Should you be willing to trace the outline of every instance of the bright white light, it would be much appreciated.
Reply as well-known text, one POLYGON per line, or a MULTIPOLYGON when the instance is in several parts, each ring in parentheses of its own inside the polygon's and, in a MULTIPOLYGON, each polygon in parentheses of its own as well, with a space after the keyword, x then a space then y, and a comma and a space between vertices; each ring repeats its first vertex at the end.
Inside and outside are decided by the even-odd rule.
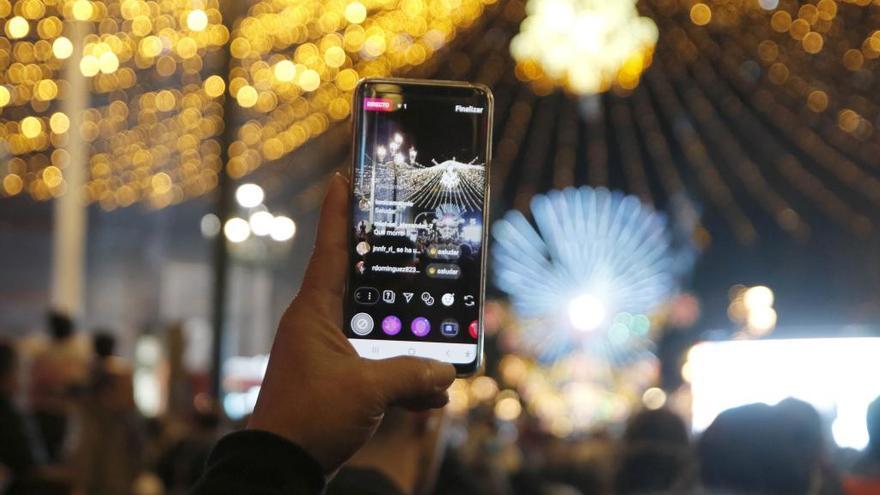
POLYGON ((155 336, 146 335, 138 339, 135 344, 135 368, 133 378, 134 398, 136 406, 145 415, 149 417, 156 417, 161 411, 161 387, 157 373, 157 367, 162 358, 162 345, 155 336))
POLYGON ((236 191, 236 200, 242 207, 251 208, 258 206, 264 199, 264 190, 259 186, 252 183, 247 183, 239 186, 236 191))
POLYGON ((205 11, 200 9, 196 9, 189 12, 187 16, 187 26, 190 30, 199 32, 203 31, 207 28, 209 20, 207 15, 205 11))
POLYGON ((765 286, 755 286, 747 289, 743 296, 743 302, 747 310, 752 311, 758 308, 765 308, 772 307, 774 303, 774 295, 772 290, 765 286))
POLYGON ((238 217, 235 217, 228 220, 225 224, 223 229, 226 239, 233 243, 239 243, 245 241, 250 237, 251 231, 248 221, 238 217))
POLYGON ((225 396, 223 404, 225 412, 233 419, 238 419, 252 412, 258 396, 260 388, 268 363, 268 355, 258 355, 253 357, 237 356, 228 358, 224 363, 222 368, 225 396), (236 384, 234 389, 227 388, 225 384, 236 384))
POLYGON ((463 228, 462 226, 461 238, 466 241, 476 244, 480 243, 482 239, 482 226, 477 223, 475 219, 471 219, 463 228))
POLYGON ((212 238, 219 234, 221 227, 221 223, 217 215, 210 213, 203 216, 200 222, 200 229, 203 236, 207 238, 212 238))
POLYGON ((590 293, 586 293, 576 297, 569 302, 568 309, 568 313, 569 319, 573 327, 581 331, 589 332, 597 329, 605 320, 607 313, 606 305, 602 300, 590 293))
POLYGON ((296 226, 293 220, 285 216, 278 216, 273 218, 273 222, 270 234, 272 239, 276 241, 286 241, 291 239, 295 234, 296 230, 296 226))
POLYGON ((667 398, 667 394, 661 389, 653 386, 645 391, 642 397, 642 402, 647 409, 656 410, 661 408, 666 404, 667 398))
POLYGON ((249 221, 250 228, 254 235, 261 236, 265 236, 271 233, 274 223, 274 216, 267 211, 257 211, 250 216, 249 221))
POLYGON ((609 330, 616 314, 649 315, 671 297, 679 283, 679 275, 690 268, 694 256, 688 245, 675 250, 670 244, 670 232, 664 217, 635 197, 601 188, 584 187, 552 191, 534 196, 531 202, 532 220, 518 210, 508 212, 492 226, 495 285, 508 294, 514 309, 523 323, 523 345, 544 361, 552 361, 571 352, 581 351, 604 353, 609 357, 622 358, 625 353, 643 349, 648 344, 646 332, 619 332, 615 337, 628 336, 625 342, 610 342, 609 330))
POLYGON ((779 4, 779 0, 759 0, 759 5, 764 9, 770 11, 768 10, 773 10, 777 8, 779 4))
POLYGON ((609 89, 611 83, 615 81, 630 89, 637 84, 639 76, 650 63, 651 54, 658 38, 658 28, 650 18, 640 16, 634 0, 594 1, 562 0, 528 0, 526 8, 527 16, 520 26, 520 32, 511 40, 510 51, 526 79, 547 77, 579 94, 594 94, 609 89), (540 68, 540 75, 525 67, 535 64, 540 68))
POLYGON ((747 323, 750 333, 759 336, 765 335, 775 328, 777 320, 777 313, 772 307, 757 307, 750 310, 747 317, 747 323))
POLYGON ((774 404, 788 397, 794 397, 810 403, 832 421, 832 432, 839 447, 863 448, 869 443, 865 420, 868 404, 880 394, 880 358, 880 338, 830 338, 821 339, 759 340, 703 343, 696 346, 688 353, 688 365, 692 389, 693 428, 695 432, 703 431, 723 410, 755 402, 774 404))

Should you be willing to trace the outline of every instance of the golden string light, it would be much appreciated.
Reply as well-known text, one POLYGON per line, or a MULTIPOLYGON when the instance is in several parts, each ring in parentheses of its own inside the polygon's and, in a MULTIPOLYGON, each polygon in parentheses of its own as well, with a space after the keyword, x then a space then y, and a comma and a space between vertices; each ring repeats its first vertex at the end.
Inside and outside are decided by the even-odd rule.
POLYGON ((229 41, 229 34, 221 19, 216 0, 202 1, 196 9, 191 2, 53 0, 19 0, 13 4, 0 0, 0 13, 19 14, 5 21, 6 38, 0 38, 0 67, 6 62, 5 73, 0 73, 0 126, 0 135, 11 157, 5 165, 2 193, 13 196, 27 191, 34 199, 47 199, 65 192, 64 170, 71 159, 64 148, 69 132, 89 143, 87 199, 110 209, 144 200, 157 208, 208 191, 216 184, 220 151, 216 138, 223 126, 222 107, 202 88, 202 74, 211 69, 209 59, 229 41), (60 76, 65 64, 73 64, 88 81, 90 103, 78 128, 72 130, 70 117, 57 109, 69 86, 60 76), (81 41, 82 54, 74 58, 74 42, 67 31, 73 22, 90 23, 89 32, 81 41))
POLYGON ((454 37, 458 29, 471 25, 494 0, 462 0, 454 3, 441 0, 355 0, 307 1, 292 5, 283 1, 260 1, 249 8, 249 14, 239 23, 230 46, 237 63, 230 73, 228 91, 252 119, 240 127, 235 140, 230 147, 230 159, 227 170, 233 177, 239 177, 254 170, 264 162, 278 159, 327 130, 332 123, 346 118, 350 112, 351 93, 360 77, 382 76, 399 72, 423 63, 454 37))
MULTIPOLYGON (((800 102, 815 114, 825 114, 834 121, 837 128, 862 143, 870 140, 880 112, 880 108, 870 96, 876 86, 875 75, 880 54, 880 29, 870 19, 876 19, 876 13, 871 13, 880 3, 875 0, 822 0, 806 2, 791 0, 715 0, 691 4, 690 21, 716 35, 726 36, 725 45, 735 47, 765 66, 769 81, 799 96, 800 102)), ((677 9, 669 3, 656 2, 664 17, 674 17, 677 9)))
POLYGON ((64 169, 70 159, 63 146, 71 133, 89 143, 87 199, 109 209, 145 202, 158 208, 206 193, 217 185, 223 152, 219 138, 225 126, 238 122, 223 113, 223 96, 233 98, 243 118, 228 149, 227 171, 236 178, 287 154, 349 115, 351 93, 360 77, 390 75, 421 64, 454 38, 458 30, 470 26, 494 0, 348 0, 289 2, 277 0, 249 2, 246 16, 236 20, 233 34, 225 26, 217 0, 192 1, 174 0, 0 0, 0 88, 0 136, 10 157, 0 169, 1 195, 12 196, 26 192, 36 199, 47 199, 65 192, 64 169), (57 101, 64 98, 69 84, 60 77, 65 64, 73 64, 88 81, 90 102, 79 128, 71 128, 71 118, 59 111, 57 101), (89 23, 89 33, 79 42, 67 32, 71 22, 89 23), (220 54, 226 46, 233 59, 230 70, 220 54), (75 45, 81 43, 82 53, 74 57, 75 45))
POLYGON ((11 196, 26 192, 39 199, 46 199, 65 192, 62 170, 55 163, 62 159, 51 150, 65 141, 69 123, 65 125, 66 115, 57 111, 57 101, 66 89, 66 83, 60 79, 63 64, 61 58, 70 56, 72 49, 67 39, 62 37, 65 2, 31 0, 0 0, 0 23, 2 30, 0 37, 0 158, 1 195, 11 196))
MULTIPOLYGON (((670 57, 679 66, 668 72, 679 76, 678 84, 695 83, 713 94, 713 99, 744 133, 762 137, 766 149, 773 155, 772 166, 803 195, 816 202, 821 212, 860 235, 869 235, 873 228, 870 211, 860 211, 859 196, 880 205, 880 183, 871 166, 880 150, 874 127, 880 122, 880 108, 871 95, 877 90, 876 57, 872 41, 878 32, 868 20, 878 2, 821 0, 804 3, 787 0, 758 2, 725 0, 703 2, 712 12, 710 21, 704 25, 694 20, 691 13, 696 3, 650 2, 649 9, 667 35, 670 57), (773 128, 789 143, 778 142, 770 135, 773 128), (828 178, 822 179, 809 170, 818 167, 828 178), (834 190, 841 185, 846 187, 839 193, 834 190), (753 112, 764 119, 752 117, 753 112)), ((796 213, 777 202, 775 219, 787 231, 799 230, 796 213)), ((705 120, 703 112, 693 112, 694 117, 705 120)), ((752 180, 746 183, 750 188, 759 182, 752 180)))

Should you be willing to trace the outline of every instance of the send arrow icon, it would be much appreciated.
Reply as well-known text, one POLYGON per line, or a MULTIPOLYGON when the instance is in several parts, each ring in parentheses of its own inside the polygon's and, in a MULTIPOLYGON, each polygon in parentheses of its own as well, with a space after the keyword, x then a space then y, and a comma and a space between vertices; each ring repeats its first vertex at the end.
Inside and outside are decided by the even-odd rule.
POLYGON ((403 292, 402 295, 403 295, 406 302, 409 303, 412 298, 414 295, 414 293, 410 292, 403 292))

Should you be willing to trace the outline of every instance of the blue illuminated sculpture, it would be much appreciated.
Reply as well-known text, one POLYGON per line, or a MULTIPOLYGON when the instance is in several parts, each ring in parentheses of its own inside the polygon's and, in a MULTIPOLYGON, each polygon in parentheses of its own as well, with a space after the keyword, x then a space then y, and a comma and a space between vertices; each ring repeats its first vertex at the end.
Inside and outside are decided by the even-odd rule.
POLYGON ((642 204, 637 197, 585 186, 537 195, 531 201, 532 223, 519 211, 511 211, 493 225, 492 232, 495 242, 492 252, 496 286, 509 295, 512 305, 522 322, 524 342, 539 359, 549 362, 579 349, 597 354, 612 361, 630 358, 649 349, 649 315, 672 296, 678 288, 684 258, 672 247, 671 235, 665 216, 642 204))

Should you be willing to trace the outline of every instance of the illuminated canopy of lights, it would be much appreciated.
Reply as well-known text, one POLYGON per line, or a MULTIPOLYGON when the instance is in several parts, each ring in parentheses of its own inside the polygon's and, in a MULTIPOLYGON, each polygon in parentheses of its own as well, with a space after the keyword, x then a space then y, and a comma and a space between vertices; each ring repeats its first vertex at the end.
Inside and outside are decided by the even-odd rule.
POLYGON ((613 359, 624 357, 627 349, 645 346, 650 323, 647 316, 677 290, 680 267, 672 248, 665 218, 644 205, 635 197, 601 188, 595 189, 584 186, 535 196, 530 203, 534 224, 517 210, 511 211, 493 225, 492 232, 495 242, 492 252, 496 285, 508 294, 515 310, 524 320, 524 334, 540 358, 549 360, 581 349, 602 353, 613 359))
POLYGON ((434 208, 443 204, 453 204, 463 210, 475 211, 479 209, 483 203, 485 170, 483 165, 470 163, 463 163, 453 160, 447 160, 428 167, 415 168, 404 175, 405 180, 413 185, 413 191, 407 199, 421 207, 434 208))
POLYGON ((399 72, 423 63, 455 37, 457 30, 473 23, 494 0, 463 0, 459 2, 440 0, 363 0, 312 0, 294 3, 276 1, 260 1, 253 5, 233 36, 231 48, 237 63, 230 73, 229 92, 243 108, 247 108, 251 119, 239 129, 236 141, 230 147, 229 173, 234 176, 241 176, 253 170, 263 162, 274 160, 296 149, 311 138, 323 133, 332 123, 349 117, 352 92, 359 78, 382 76, 399 72))
POLYGON ((458 31, 471 25, 494 0, 359 0, 247 1, 242 18, 225 23, 217 0, 187 2, 58 0, 0 0, 0 141, 3 145, 2 196, 25 194, 44 201, 66 191, 65 168, 71 159, 64 146, 71 137, 88 142, 86 199, 108 209, 144 202, 158 208, 206 193, 217 185, 224 145, 228 153, 227 172, 236 179, 252 171, 262 163, 282 157, 348 116, 352 89, 361 77, 392 75, 423 64, 457 35, 458 31), (61 77, 65 64, 72 64, 88 81, 87 108, 78 129, 70 129, 70 118, 58 110, 71 85, 61 77), (72 41, 73 23, 87 23, 85 39, 72 41), (236 116, 224 115, 224 97, 235 99, 236 116), (220 142, 225 125, 236 126, 232 143, 220 142))
POLYGON ((527 0, 527 18, 521 23, 521 32, 512 39, 510 50, 517 63, 517 75, 539 87, 544 86, 560 85, 577 94, 593 94, 603 92, 615 85, 625 89, 634 89, 643 71, 649 66, 658 36, 657 27, 651 19, 639 15, 634 0, 527 0))

